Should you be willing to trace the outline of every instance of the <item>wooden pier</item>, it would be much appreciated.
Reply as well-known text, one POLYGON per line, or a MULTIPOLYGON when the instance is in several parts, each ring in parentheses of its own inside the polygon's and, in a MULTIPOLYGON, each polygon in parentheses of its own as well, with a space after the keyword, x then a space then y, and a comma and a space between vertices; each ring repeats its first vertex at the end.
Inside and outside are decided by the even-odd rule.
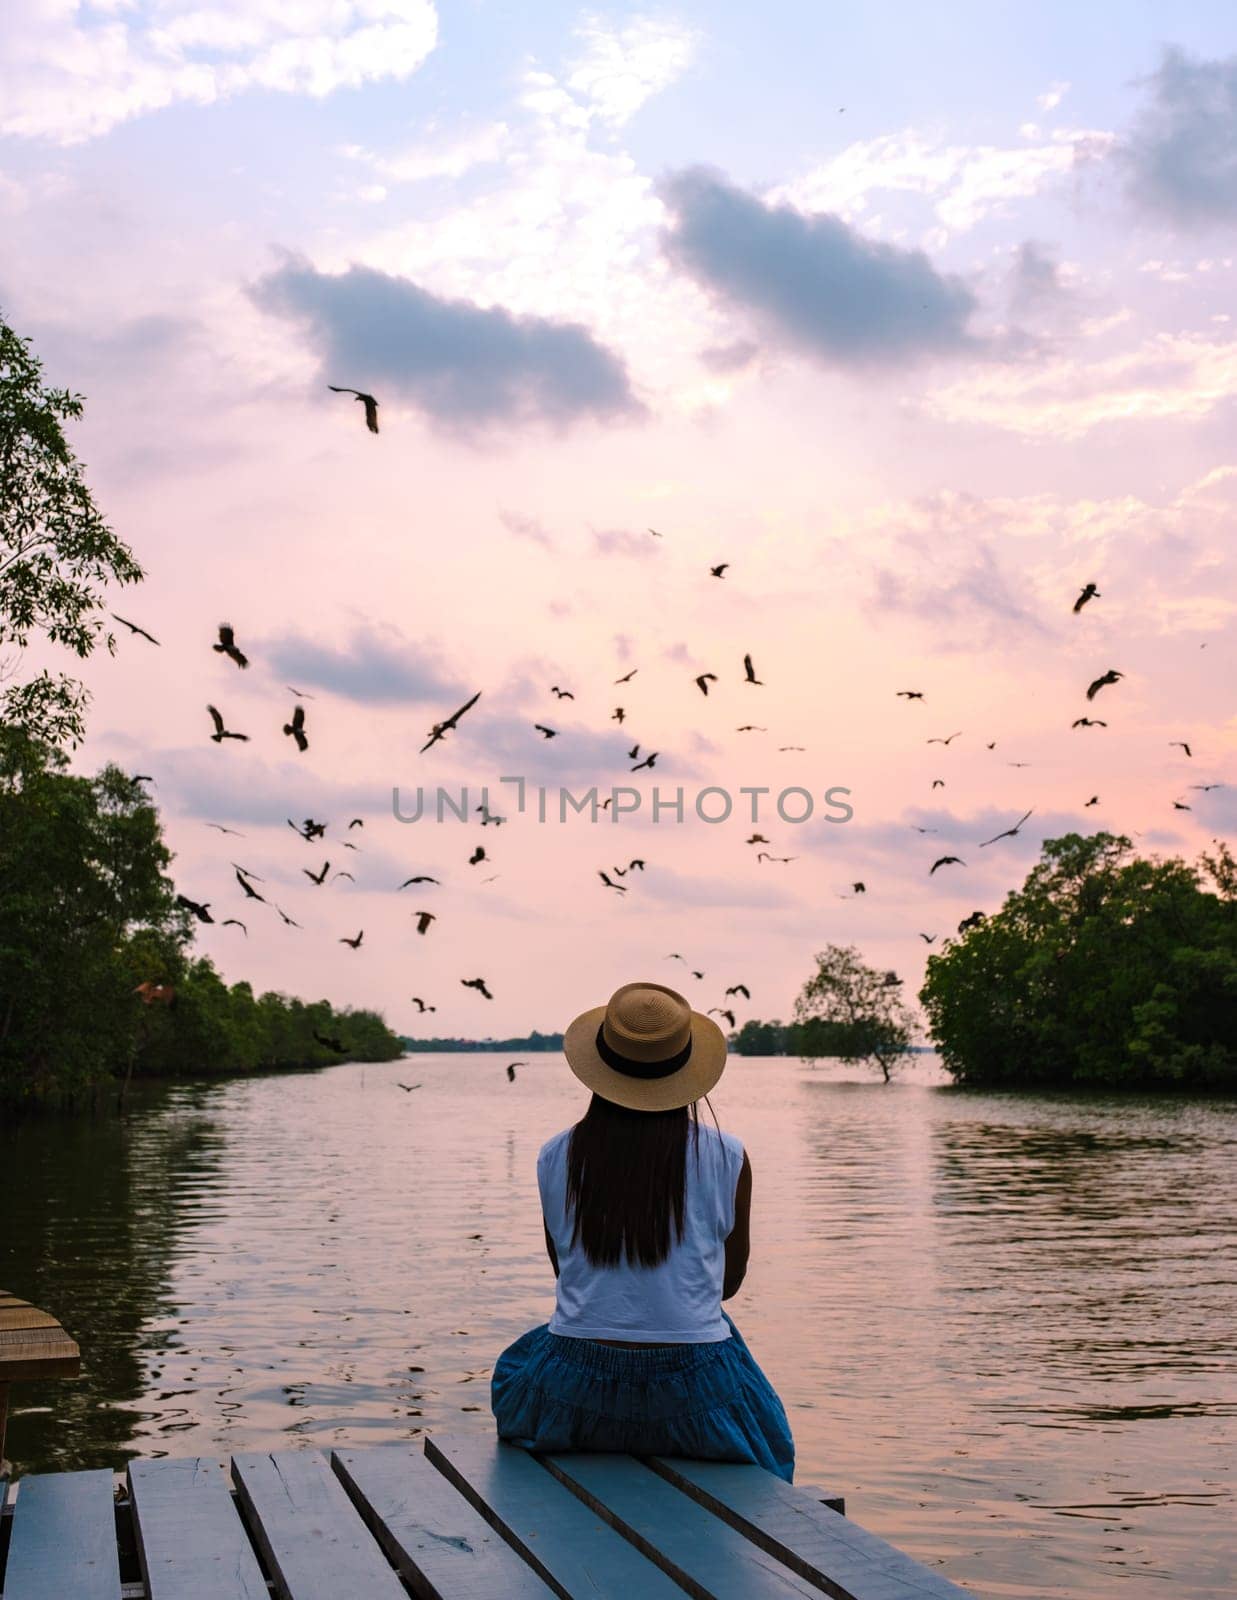
POLYGON ((827 1596, 837 1600, 974 1600, 970 1594, 847 1519, 839 1495, 787 1483, 760 1467, 703 1461, 594 1454, 536 1456, 481 1434, 351 1449, 250 1452, 229 1457, 134 1460, 126 1470, 127 1494, 120 1498, 109 1469, 25 1476, 10 1486, 0 1522, 0 1595, 3 1600, 282 1600, 576 1600, 770 1600, 827 1596))

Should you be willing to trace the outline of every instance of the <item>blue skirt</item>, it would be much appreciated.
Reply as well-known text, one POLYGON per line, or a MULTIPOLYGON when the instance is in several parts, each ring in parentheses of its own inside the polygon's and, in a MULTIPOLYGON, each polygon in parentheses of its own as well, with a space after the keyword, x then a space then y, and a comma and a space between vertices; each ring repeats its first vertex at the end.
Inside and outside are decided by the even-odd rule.
POLYGON ((795 1447, 783 1405, 728 1314, 722 1310, 732 1337, 712 1343, 627 1349, 550 1333, 546 1323, 529 1330, 501 1353, 492 1372, 491 1401, 499 1437, 533 1452, 612 1452, 756 1463, 792 1483, 795 1447))

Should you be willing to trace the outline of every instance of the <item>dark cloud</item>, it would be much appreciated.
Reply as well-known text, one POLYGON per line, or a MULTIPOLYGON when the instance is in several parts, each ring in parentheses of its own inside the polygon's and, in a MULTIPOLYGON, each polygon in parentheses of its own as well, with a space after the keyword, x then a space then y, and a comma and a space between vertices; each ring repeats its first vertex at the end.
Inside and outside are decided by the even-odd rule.
POLYGON ((982 542, 947 559, 933 539, 902 541, 905 554, 897 567, 876 568, 870 607, 882 613, 898 612, 934 623, 957 625, 939 630, 940 647, 962 650, 1003 643, 1022 645, 1028 636, 1051 638, 1052 632, 1025 603, 1018 584, 1005 575, 990 545, 982 542))
POLYGON ((759 354, 759 346, 752 340, 738 340, 723 346, 712 347, 702 350, 699 355, 700 362, 711 371, 724 373, 743 369, 751 364, 759 354))
POLYGON ((280 677, 298 687, 321 688, 362 704, 391 705, 467 698, 472 691, 443 669, 431 652, 400 637, 356 630, 349 644, 336 648, 294 633, 264 643, 263 652, 280 677))
MULTIPOLYGON (((390 782, 335 782, 293 763, 266 764, 246 751, 244 764, 219 758, 220 752, 185 749, 147 750, 143 769, 158 772, 158 786, 153 792, 160 803, 178 815, 199 818, 229 825, 244 824, 285 828, 287 818, 299 820, 309 815, 329 822, 390 810, 390 782)), ((232 841, 219 834, 224 843, 242 849, 244 841, 232 841)))
POLYGON ((1015 250, 1010 283, 1010 307, 1016 313, 1032 312, 1058 302, 1067 292, 1061 281, 1059 264, 1032 240, 1026 240, 1015 250))
POLYGON ((1151 85, 1152 98, 1135 119, 1129 137, 1112 151, 1112 160, 1125 169, 1130 197, 1144 210, 1184 227, 1237 222, 1237 55, 1217 60, 1192 59, 1177 46, 1165 47, 1158 70, 1135 82, 1151 85))
POLYGON ((339 275, 320 273, 304 260, 292 259, 249 291, 262 309, 303 322, 321 360, 323 380, 373 390, 380 399, 392 393, 418 407, 432 421, 450 430, 465 431, 490 424, 540 421, 562 426, 583 417, 608 418, 639 415, 644 409, 633 395, 623 362, 595 340, 585 327, 439 297, 406 280, 358 265, 339 275))
POLYGON ((865 239, 836 216, 804 214, 787 204, 768 204, 729 183, 719 171, 695 166, 663 179, 659 192, 674 221, 662 238, 667 257, 681 270, 732 305, 751 311, 773 337, 832 365, 847 367, 895 367, 923 357, 984 349, 964 326, 978 302, 961 278, 940 275, 923 252, 865 239))

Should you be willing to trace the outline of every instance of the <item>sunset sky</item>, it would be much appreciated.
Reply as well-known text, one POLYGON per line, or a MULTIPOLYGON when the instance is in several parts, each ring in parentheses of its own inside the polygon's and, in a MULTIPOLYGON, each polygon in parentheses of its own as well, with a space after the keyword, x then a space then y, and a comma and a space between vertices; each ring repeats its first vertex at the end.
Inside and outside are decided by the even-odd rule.
POLYGON ((676 983, 703 1010, 740 980, 753 991, 738 1017, 787 1018, 817 948, 844 942, 919 988, 927 945, 1020 883, 1046 837, 1108 827, 1148 852, 1189 855, 1237 829, 1237 457, 1237 24, 1231 4, 680 5, 642 9, 397 0, 17 0, 0 11, 0 310, 87 409, 72 437, 100 506, 149 574, 108 601, 162 642, 128 636, 89 663, 89 735, 74 764, 152 773, 181 891, 249 928, 202 927, 197 942, 230 981, 380 1009, 403 1032, 484 1035, 557 1028, 634 977, 676 983), (645 807, 617 824, 519 816, 504 774, 537 786, 638 785, 645 807), (467 785, 508 823, 396 822, 391 791, 467 785), (652 786, 732 793, 727 822, 650 820, 652 786), (772 800, 792 784, 812 791, 820 816, 799 826, 778 819, 772 800), (306 755, 280 732, 294 704, 288 683, 308 692, 306 755), (380 404, 378 437, 330 382, 373 391, 380 404), (788 862, 757 861, 746 786, 768 787, 755 827, 788 862), (241 898, 234 860, 303 928, 241 898), (428 729, 479 689, 478 706, 426 755, 428 729), (225 619, 252 663, 244 672, 209 648, 225 619), (820 821, 829 787, 850 789, 851 821, 820 821), (210 743, 209 701, 251 742, 210 743), (286 819, 328 820, 327 844, 298 841, 286 819), (301 873, 326 861, 355 875, 316 887, 301 873), (1111 667, 1125 675, 1087 705, 1085 686, 1111 667), (612 892, 597 873, 645 859, 612 892), (978 848, 1032 807, 1021 836, 978 848), (1088 580, 1101 592, 1078 616, 1070 608, 1088 580), (632 778, 627 750, 658 761, 632 778), (443 882, 394 892, 420 871, 443 882), (459 983, 482 975, 492 1004, 459 983), (418 1023, 411 994, 439 1008, 418 1023))

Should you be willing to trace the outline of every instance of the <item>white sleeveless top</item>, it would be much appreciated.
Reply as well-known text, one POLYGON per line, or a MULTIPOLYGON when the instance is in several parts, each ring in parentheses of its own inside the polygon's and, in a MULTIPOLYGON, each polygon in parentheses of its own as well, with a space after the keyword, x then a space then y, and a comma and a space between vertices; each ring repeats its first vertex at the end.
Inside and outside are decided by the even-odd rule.
POLYGON ((597 1267, 588 1261, 581 1241, 571 1244, 574 1213, 565 1214, 569 1128, 548 1141, 539 1152, 537 1170, 543 1213, 559 1264, 555 1309, 547 1330, 569 1337, 655 1343, 701 1343, 722 1341, 732 1336, 720 1309, 725 1260, 724 1242, 734 1226, 735 1191, 745 1151, 740 1139, 699 1123, 699 1164, 690 1125, 686 1153, 686 1180, 683 1239, 679 1240, 672 1214, 669 1257, 655 1267, 629 1264, 625 1254, 616 1267, 597 1267))

